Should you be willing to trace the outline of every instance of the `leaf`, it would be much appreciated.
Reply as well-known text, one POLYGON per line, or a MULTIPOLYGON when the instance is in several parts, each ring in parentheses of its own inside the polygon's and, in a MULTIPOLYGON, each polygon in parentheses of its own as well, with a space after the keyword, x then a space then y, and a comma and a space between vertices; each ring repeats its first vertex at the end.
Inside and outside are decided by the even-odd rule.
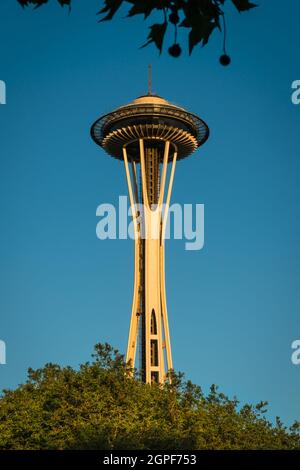
POLYGON ((48 2, 48 0, 17 0, 18 2, 22 7, 22 8, 26 7, 30 4, 35 5, 34 9, 36 9, 40 7, 48 2))
POLYGON ((152 42, 154 42, 156 46, 159 50, 161 55, 164 37, 167 27, 167 22, 165 22, 161 24, 155 24, 151 26, 150 27, 150 32, 147 38, 149 40, 142 46, 140 47, 145 47, 152 42))
POLYGON ((192 28, 189 34, 189 54, 191 54, 193 49, 197 44, 201 42, 203 38, 202 33, 199 29, 195 28, 192 28))
POLYGON ((71 8, 71 1, 73 0, 58 0, 58 2, 63 8, 65 5, 70 7, 68 8, 71 8))
POLYGON ((204 27, 203 36, 203 46, 204 46, 208 43, 210 36, 213 31, 217 26, 217 24, 212 22, 208 23, 207 22, 205 29, 204 27))
POLYGON ((129 11, 127 17, 131 17, 137 14, 144 14, 145 19, 146 18, 151 14, 153 10, 161 10, 166 9, 170 7, 170 1, 168 0, 126 0, 130 3, 133 4, 133 5, 129 11))
POLYGON ((134 3, 132 7, 129 11, 127 17, 131 17, 137 14, 143 14, 146 19, 156 7, 157 8, 156 2, 152 0, 146 0, 142 1, 138 0, 134 0, 130 3, 134 3))
POLYGON ((39 8, 40 7, 44 4, 48 3, 48 0, 31 0, 31 4, 32 3, 36 5, 34 8, 35 9, 39 8))
POLYGON ((189 54, 191 55, 192 52, 194 47, 201 42, 202 42, 203 47, 204 46, 208 43, 210 35, 217 26, 217 22, 210 22, 203 20, 202 21, 198 21, 198 23, 193 25, 191 30, 189 34, 189 54))
POLYGON ((28 6, 28 0, 17 0, 18 2, 22 7, 23 8, 26 6, 28 6))
MULTIPOLYGON (((35 9, 43 5, 44 4, 48 3, 48 0, 17 0, 18 2, 22 7, 23 8, 29 6, 29 4, 31 4, 35 5, 35 9)), ((67 7, 68 5, 70 9, 72 0, 57 0, 59 4, 63 7, 66 5, 67 7)))
MULTIPOLYGON (((147 41, 142 47, 144 47, 154 41, 154 43, 161 53, 165 34, 168 24, 171 23, 178 25, 179 17, 181 22, 178 26, 190 29, 189 36, 189 54, 191 54, 195 45, 202 43, 202 47, 207 44, 214 29, 217 28, 221 31, 220 17, 224 14, 223 9, 226 0, 102 0, 102 9, 96 14, 101 16, 100 22, 112 19, 115 14, 124 3, 129 4, 129 9, 127 17, 132 17, 141 13, 146 18, 152 15, 156 16, 159 12, 164 15, 164 22, 160 24, 156 23, 151 26, 147 41)), ((231 0, 236 9, 240 12, 250 10, 258 5, 249 0, 231 0)), ((50 0, 17 0, 20 5, 24 8, 33 5, 36 9, 46 3, 50 0)), ((66 5, 71 9, 72 0, 56 0, 62 7, 66 5)))
POLYGON ((192 26, 191 19, 189 18, 184 18, 182 22, 178 25, 181 27, 185 27, 190 28, 192 26))
POLYGON ((123 1, 124 0, 104 0, 105 6, 96 14, 100 14, 108 12, 108 14, 103 18, 98 21, 100 22, 112 19, 115 14, 120 7, 123 1))
POLYGON ((246 11, 250 10, 250 9, 259 6, 256 4, 252 3, 248 0, 232 0, 233 3, 239 12, 246 11))

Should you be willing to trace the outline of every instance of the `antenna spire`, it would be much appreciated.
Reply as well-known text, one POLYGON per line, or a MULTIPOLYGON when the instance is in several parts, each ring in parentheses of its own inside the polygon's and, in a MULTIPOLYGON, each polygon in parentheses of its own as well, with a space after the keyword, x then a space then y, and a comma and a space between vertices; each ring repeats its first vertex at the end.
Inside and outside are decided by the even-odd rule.
POLYGON ((148 66, 148 95, 152 95, 152 66, 150 63, 148 66))

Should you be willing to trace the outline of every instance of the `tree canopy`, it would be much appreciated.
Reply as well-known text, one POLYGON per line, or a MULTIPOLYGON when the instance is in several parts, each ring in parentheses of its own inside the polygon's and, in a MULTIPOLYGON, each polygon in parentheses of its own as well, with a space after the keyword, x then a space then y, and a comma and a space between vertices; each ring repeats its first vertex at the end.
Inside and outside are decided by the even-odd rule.
POLYGON ((160 385, 147 385, 141 382, 137 376, 132 377, 132 372, 119 352, 107 344, 97 344, 92 361, 82 364, 78 370, 49 363, 39 370, 29 369, 27 382, 19 386, 14 390, 4 390, 0 402, 0 449, 116 449, 120 450, 129 449, 165 450, 174 449, 300 449, 299 423, 295 422, 291 428, 287 429, 278 418, 275 427, 265 418, 266 402, 262 402, 254 406, 248 404, 241 406, 236 398, 231 399, 219 391, 216 386, 212 385, 209 393, 205 396, 200 387, 184 379, 182 374, 172 373, 172 384, 160 385))
MULTIPOLYGON (((127 18, 137 15, 143 15, 145 19, 153 16, 157 19, 157 13, 161 14, 161 21, 153 23, 149 28, 150 30, 146 42, 142 47, 152 43, 156 46, 161 54, 165 37, 168 27, 173 29, 174 37, 173 43, 168 49, 169 54, 174 57, 179 57, 182 51, 180 43, 178 41, 178 28, 185 28, 189 30, 188 39, 188 50, 190 55, 196 45, 200 45, 204 46, 208 43, 212 33, 217 29, 223 33, 223 52, 220 58, 220 64, 227 65, 231 62, 226 50, 226 28, 224 7, 227 0, 101 0, 101 8, 97 14, 101 16, 99 22, 113 19, 118 10, 123 6, 128 4, 127 18)), ((249 0, 230 0, 238 12, 242 12, 247 11, 257 6, 249 0)), ((37 8, 47 3, 50 0, 17 0, 23 8, 33 4, 37 8)), ((62 7, 68 6, 71 10, 72 0, 56 0, 62 7)))

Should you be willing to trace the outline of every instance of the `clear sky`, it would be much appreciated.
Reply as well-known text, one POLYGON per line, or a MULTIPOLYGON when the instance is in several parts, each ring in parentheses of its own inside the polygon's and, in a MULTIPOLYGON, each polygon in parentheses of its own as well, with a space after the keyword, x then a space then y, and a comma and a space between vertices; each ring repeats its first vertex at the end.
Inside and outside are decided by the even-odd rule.
POLYGON ((168 241, 166 249, 167 293, 174 366, 207 391, 211 383, 217 383, 225 393, 253 403, 263 400, 270 401, 270 418, 280 415, 287 424, 300 417, 300 367, 291 363, 291 342, 300 338, 299 295, 300 236, 299 209, 300 184, 299 139, 300 107, 291 103, 291 82, 300 78, 299 32, 300 1, 261 1, 258 9, 240 15, 228 4, 228 49, 233 63, 229 68, 220 67, 221 37, 217 32, 208 46, 176 60, 164 53, 160 58, 154 46, 138 49, 148 35, 142 18, 124 19, 98 24, 95 14, 99 7, 99 0, 75 1, 71 16, 53 1, 39 10, 22 10, 15 0, 0 0, 0 79, 7 83, 7 104, 0 107, 0 338, 7 344, 7 365, 0 365, 0 388, 13 387, 24 381, 28 367, 38 368, 50 361, 75 366, 88 360, 94 344, 106 341, 125 352, 130 316, 133 280, 133 244, 131 240, 101 241, 96 238, 96 207, 103 202, 117 203, 119 195, 127 194, 123 164, 107 156, 90 138, 89 127, 97 117, 147 91, 147 63, 153 63, 153 90, 162 96, 200 115, 212 129, 210 139, 200 150, 177 166, 173 195, 173 202, 205 204, 205 248, 199 252, 185 250, 183 241, 168 241))

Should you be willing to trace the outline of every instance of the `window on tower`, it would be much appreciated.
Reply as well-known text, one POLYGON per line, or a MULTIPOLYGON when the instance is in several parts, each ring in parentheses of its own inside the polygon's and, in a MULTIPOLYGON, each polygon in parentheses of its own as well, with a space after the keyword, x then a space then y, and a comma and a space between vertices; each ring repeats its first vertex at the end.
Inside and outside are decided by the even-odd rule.
POLYGON ((156 335, 157 333, 157 326, 155 310, 153 309, 152 308, 151 319, 151 333, 152 335, 156 335))
POLYGON ((156 340, 151 340, 151 366, 158 366, 158 341, 156 340))

